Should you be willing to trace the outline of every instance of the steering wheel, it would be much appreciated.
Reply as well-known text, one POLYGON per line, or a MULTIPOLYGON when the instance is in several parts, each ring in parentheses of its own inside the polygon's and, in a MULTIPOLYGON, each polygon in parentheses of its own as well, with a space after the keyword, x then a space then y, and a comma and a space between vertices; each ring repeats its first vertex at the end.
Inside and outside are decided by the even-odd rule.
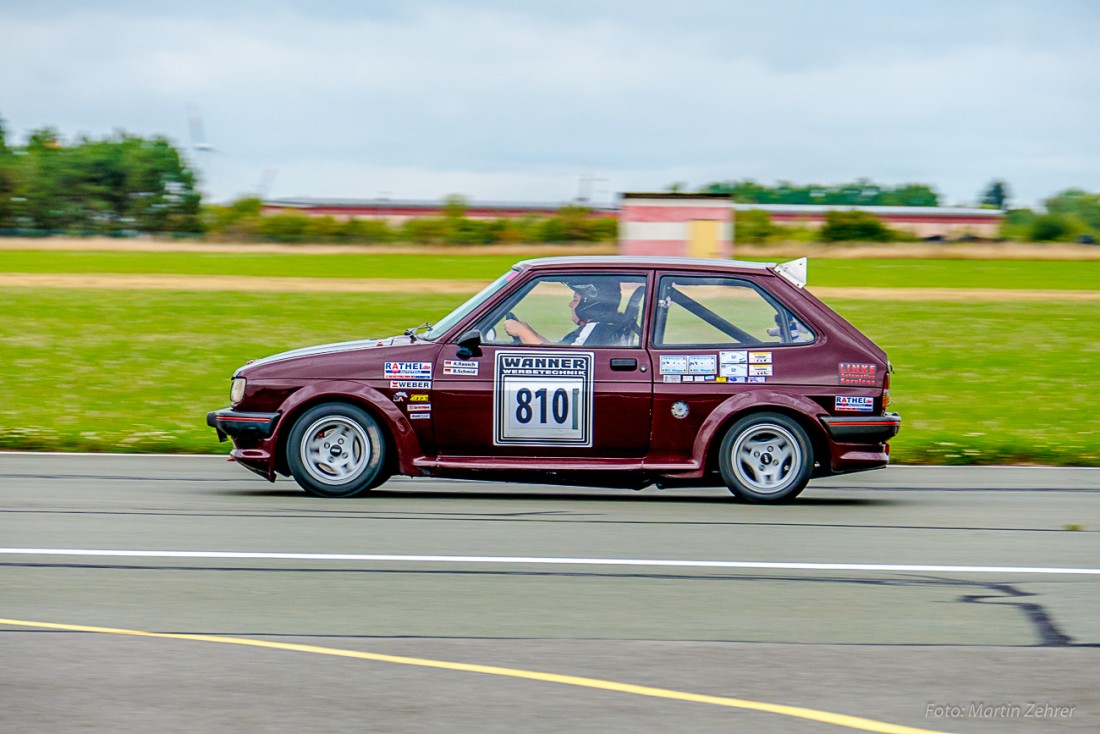
MULTIPOLYGON (((515 312, 509 311, 505 314, 505 320, 510 320, 519 321, 519 320, 514 313, 515 312)), ((511 335, 511 344, 515 345, 522 344, 521 340, 518 336, 511 335)))

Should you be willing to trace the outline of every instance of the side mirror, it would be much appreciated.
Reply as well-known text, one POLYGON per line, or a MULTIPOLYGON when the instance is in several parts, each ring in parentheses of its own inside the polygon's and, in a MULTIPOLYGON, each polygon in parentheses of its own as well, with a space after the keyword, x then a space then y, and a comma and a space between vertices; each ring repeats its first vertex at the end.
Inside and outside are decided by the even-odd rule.
POLYGON ((456 355, 461 359, 468 359, 475 356, 481 356, 481 351, 480 347, 481 341, 481 332, 475 329, 471 329, 463 333, 459 338, 457 342, 459 348, 456 355))

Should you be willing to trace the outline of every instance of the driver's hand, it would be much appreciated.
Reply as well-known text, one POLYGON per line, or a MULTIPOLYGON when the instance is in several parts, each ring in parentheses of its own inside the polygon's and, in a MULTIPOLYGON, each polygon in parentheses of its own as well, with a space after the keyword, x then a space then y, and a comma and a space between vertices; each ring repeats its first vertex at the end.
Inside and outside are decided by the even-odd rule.
POLYGON ((516 337, 522 337, 527 332, 531 329, 524 323, 520 321, 511 319, 508 319, 503 322, 503 329, 509 336, 516 337))
POLYGON ((517 339, 524 344, 538 344, 543 342, 540 336, 526 323, 518 320, 506 319, 503 323, 503 330, 510 336, 517 339))

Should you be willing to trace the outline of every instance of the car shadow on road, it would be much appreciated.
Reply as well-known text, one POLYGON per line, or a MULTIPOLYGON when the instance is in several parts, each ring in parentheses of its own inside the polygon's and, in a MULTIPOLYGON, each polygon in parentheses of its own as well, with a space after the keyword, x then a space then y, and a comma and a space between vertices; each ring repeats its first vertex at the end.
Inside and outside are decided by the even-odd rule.
MULTIPOLYGON (((439 502, 449 501, 490 500, 502 502, 559 500, 579 503, 590 502, 648 504, 732 505, 748 508, 776 506, 742 501, 727 493, 723 494, 716 490, 711 494, 683 494, 684 490, 671 490, 662 492, 626 493, 621 490, 601 490, 595 488, 589 491, 573 491, 533 489, 518 491, 492 491, 455 489, 437 490, 403 490, 377 489, 359 497, 339 500, 345 502, 369 502, 381 499, 429 499, 439 502)), ((800 496, 783 506, 793 507, 885 507, 906 504, 904 500, 894 498, 820 496, 800 496)), ((265 488, 254 490, 228 490, 215 493, 225 496, 247 497, 298 498, 304 500, 333 501, 310 497, 296 488, 281 489, 265 488)))

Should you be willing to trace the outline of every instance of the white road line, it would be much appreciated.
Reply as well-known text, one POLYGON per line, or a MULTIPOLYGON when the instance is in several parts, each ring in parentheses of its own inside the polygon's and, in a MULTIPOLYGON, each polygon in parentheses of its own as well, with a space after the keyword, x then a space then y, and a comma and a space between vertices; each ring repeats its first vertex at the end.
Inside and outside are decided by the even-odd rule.
POLYGON ((647 567, 711 568, 782 570, 896 572, 1072 575, 1100 575, 1100 568, 897 564, 782 562, 657 559, 564 558, 554 557, 359 554, 339 553, 300 553, 143 550, 39 548, 0 548, 0 555, 95 557, 224 559, 300 560, 305 561, 356 561, 422 563, 449 563, 647 567))

